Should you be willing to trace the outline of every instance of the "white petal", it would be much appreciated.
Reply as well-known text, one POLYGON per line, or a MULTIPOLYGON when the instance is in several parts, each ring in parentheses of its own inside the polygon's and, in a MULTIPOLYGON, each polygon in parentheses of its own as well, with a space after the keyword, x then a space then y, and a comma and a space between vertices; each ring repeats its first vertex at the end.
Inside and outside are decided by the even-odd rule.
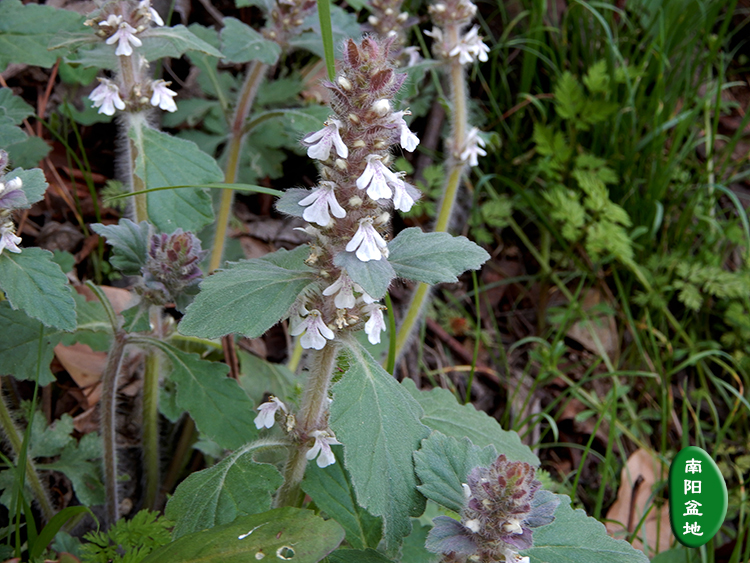
POLYGON ((363 241, 365 236, 363 228, 361 224, 353 237, 349 242, 345 248, 347 252, 352 252, 356 250, 363 241))
POLYGON ((330 153, 331 146, 332 142, 329 136, 321 140, 317 143, 308 147, 307 153, 310 158, 312 158, 323 161, 328 160, 330 153))
POLYGON ((357 179, 356 184, 359 189, 365 189, 371 182, 375 173, 375 168, 372 161, 369 161, 366 167, 361 176, 357 179))
POLYGON ((324 468, 335 463, 335 457, 329 444, 325 442, 321 446, 321 450, 317 460, 317 464, 319 468, 324 468))

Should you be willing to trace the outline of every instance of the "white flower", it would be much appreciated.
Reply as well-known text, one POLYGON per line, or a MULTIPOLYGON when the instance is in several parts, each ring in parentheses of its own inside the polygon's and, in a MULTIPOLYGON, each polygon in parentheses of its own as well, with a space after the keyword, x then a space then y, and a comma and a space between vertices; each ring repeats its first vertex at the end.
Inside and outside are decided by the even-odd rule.
POLYGON ((360 219, 358 229, 353 237, 346 246, 347 252, 354 252, 356 249, 356 255, 359 260, 365 262, 372 260, 380 260, 384 255, 387 256, 387 245, 385 241, 373 226, 373 218, 368 217, 360 219))
POLYGON ((433 27, 432 30, 427 30, 423 33, 428 36, 433 38, 434 42, 438 43, 442 43, 444 39, 442 31, 439 27, 433 27))
POLYGON ((471 519, 473 520, 468 520, 465 524, 466 527, 474 533, 477 533, 481 528, 481 524, 479 520, 477 519, 471 519))
POLYGON ((321 469, 335 463, 335 458, 330 445, 341 445, 334 436, 327 431, 314 430, 310 435, 315 438, 315 442, 311 449, 306 454, 306 459, 311 460, 318 456, 317 464, 321 469))
POLYGON ((344 270, 336 281, 321 292, 326 296, 330 296, 336 294, 334 301, 335 306, 340 309, 352 309, 355 305, 356 299, 353 293, 355 291, 362 293, 363 300, 368 303, 373 303, 372 298, 357 284, 351 280, 345 271, 344 270))
POLYGON ((479 130, 476 128, 472 128, 467 135, 464 148, 460 155, 460 159, 465 162, 468 162, 470 166, 478 166, 478 161, 477 156, 486 156, 487 153, 481 147, 487 146, 485 142, 479 135, 479 130))
POLYGON ((160 79, 153 82, 152 85, 152 96, 150 100, 151 105, 166 111, 173 112, 177 110, 177 106, 172 98, 178 94, 167 87, 172 83, 160 79))
POLYGON ((459 44, 454 47, 449 53, 450 57, 459 56, 459 64, 465 64, 473 62, 476 58, 485 63, 488 59, 487 54, 489 51, 489 47, 483 43, 478 34, 479 28, 475 26, 465 34, 460 40, 459 44))
POLYGON ((118 44, 115 54, 119 56, 130 56, 133 52, 131 45, 137 47, 141 46, 142 42, 139 38, 135 36, 136 30, 129 23, 121 21, 116 32, 110 37, 106 41, 107 44, 111 45, 117 42, 118 44))
POLYGON ((408 60, 406 64, 406 68, 412 67, 421 61, 421 57, 419 51, 419 47, 411 46, 404 49, 403 52, 404 54, 408 55, 408 60))
POLYGON ((406 184, 403 181, 400 186, 394 187, 393 202, 395 208, 403 212, 407 212, 410 211, 416 200, 408 193, 406 184))
POLYGON ((274 396, 270 396, 269 401, 262 404, 257 408, 259 415, 254 420, 255 424, 258 429, 265 427, 266 428, 270 428, 274 425, 276 412, 280 409, 285 413, 289 413, 284 403, 274 396))
POLYGON ((11 252, 16 253, 20 253, 21 249, 18 245, 22 240, 20 237, 16 236, 13 229, 13 225, 9 218, 4 224, 0 225, 0 255, 5 247, 11 252))
POLYGON ((150 0, 141 0, 139 3, 139 9, 148 12, 150 16, 152 21, 158 26, 163 26, 164 22, 156 10, 152 6, 151 8, 150 0))
POLYGON ((98 112, 110 116, 114 115, 115 109, 124 110, 126 106, 120 96, 118 86, 113 82, 107 79, 100 78, 100 85, 90 93, 89 98, 93 103, 93 107, 99 108, 98 112))
POLYGON ((16 177, 6 183, 0 182, 0 209, 15 209, 27 204, 27 199, 25 193, 22 189, 22 181, 20 177, 16 177))
POLYGON ((406 110, 393 113, 390 120, 400 128, 400 143, 402 147, 405 150, 412 153, 416 148, 420 141, 416 134, 412 132, 403 117, 405 115, 411 115, 410 111, 406 110))
POLYGON ((510 518, 503 526, 504 531, 518 535, 519 534, 523 534, 523 530, 519 520, 516 518, 510 518))
POLYGON ((366 158, 367 163, 366 167, 361 176, 357 179, 356 184, 359 189, 363 189, 367 188, 367 193, 370 198, 374 200, 392 198, 392 187, 403 185, 403 180, 395 173, 382 163, 382 157, 378 155, 368 155, 366 158))
POLYGON ((104 27, 109 27, 114 28, 118 27, 123 20, 123 16, 115 14, 110 14, 106 20, 99 22, 99 26, 104 27))
POLYGON ((303 139, 303 143, 309 144, 307 153, 309 157, 324 161, 328 159, 332 145, 334 146, 337 154, 344 159, 348 158, 348 149, 341 138, 338 129, 344 125, 338 120, 334 119, 330 119, 324 123, 324 128, 316 132, 309 135, 303 139))
POLYGON ((300 317, 290 331, 291 335, 296 336, 302 334, 300 341, 301 346, 305 349, 311 349, 319 350, 323 349, 326 343, 326 339, 331 341, 334 337, 334 332, 323 322, 320 312, 316 309, 312 309, 304 318, 300 317))
POLYGON ((302 206, 308 206, 303 213, 303 218, 310 223, 316 223, 321 226, 325 227, 329 225, 332 220, 329 213, 338 218, 342 218, 346 216, 346 212, 340 205, 336 199, 333 182, 322 181, 319 187, 306 197, 297 203, 302 206))
POLYGON ((377 303, 373 303, 364 309, 370 314, 369 320, 366 323, 364 329, 368 337, 369 342, 374 345, 380 343, 381 334, 380 333, 386 329, 383 313, 381 305, 377 303))

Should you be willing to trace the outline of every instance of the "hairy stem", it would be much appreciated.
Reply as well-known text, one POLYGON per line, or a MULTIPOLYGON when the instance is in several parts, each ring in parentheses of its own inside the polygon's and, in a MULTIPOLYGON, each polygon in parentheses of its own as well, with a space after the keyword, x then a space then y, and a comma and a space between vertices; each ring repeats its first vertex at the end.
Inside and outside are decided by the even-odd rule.
MULTIPOLYGON (((46 521, 49 521, 55 514, 47 492, 40 479, 32 460, 27 457, 26 462, 26 478, 33 492, 46 521)), ((15 422, 7 406, 4 398, 0 391, 0 425, 11 446, 14 455, 17 459, 22 449, 23 443, 21 438, 22 434, 16 426, 15 422)))
POLYGON ((119 517, 119 507, 117 489, 117 461, 116 438, 116 403, 117 381, 128 337, 125 332, 120 330, 115 333, 102 377, 102 393, 100 401, 100 425, 103 442, 105 487, 106 495, 106 511, 109 525, 115 524, 119 517))
MULTIPOLYGON (((144 376, 143 399, 143 431, 142 442, 146 479, 145 497, 144 502, 145 507, 156 510, 158 499, 160 476, 158 401, 159 391, 159 376, 161 368, 161 357, 156 349, 150 349, 146 358, 144 376)), ((152 307, 150 313, 152 325, 155 329, 157 339, 162 337, 161 324, 161 307, 152 307)))
MULTIPOLYGON (((132 127, 137 138, 140 138, 140 127, 147 125, 145 112, 122 112, 127 156, 126 164, 127 168, 126 182, 132 193, 142 191, 146 188, 142 179, 135 175, 136 159, 139 155, 138 147, 143 145, 130 137, 129 132, 132 127)), ((119 56, 118 59, 123 92, 130 93, 137 84, 139 84, 141 71, 137 67, 138 63, 135 56, 119 56)), ((135 199, 135 214, 136 222, 148 220, 147 194, 136 194, 135 199)))
MULTIPOLYGON (((451 116, 452 140, 448 145, 451 153, 446 164, 446 182, 440 207, 434 229, 435 232, 444 232, 448 230, 454 212, 457 196, 465 170, 466 164, 460 160, 459 156, 466 139, 468 114, 467 107, 467 98, 464 69, 455 57, 446 62, 449 69, 451 99, 453 100, 451 116)), ((418 324, 420 318, 429 299, 430 289, 427 284, 419 283, 415 291, 399 328, 396 340, 396 363, 400 359, 418 324)), ((448 34, 453 36, 454 44, 458 43, 458 30, 454 25, 446 29, 448 34)))
POLYGON ((338 355, 339 348, 338 343, 334 341, 326 345, 323 349, 312 354, 312 365, 307 381, 297 422, 297 432, 301 439, 299 443, 291 448, 284 472, 284 482, 278 492, 275 501, 275 507, 292 506, 299 506, 301 502, 301 493, 300 484, 304 475, 307 462, 306 454, 309 449, 307 437, 313 430, 323 430, 327 427, 326 414, 328 406, 328 390, 338 355))
MULTIPOLYGON (((243 127, 252 107, 256 94, 268 68, 266 64, 256 61, 252 61, 247 68, 245 81, 240 92, 231 125, 231 132, 227 147, 227 158, 225 174, 225 183, 230 184, 235 183, 237 179, 245 137, 243 127)), ((222 190, 214 240, 209 266, 209 270, 213 271, 220 267, 222 260, 232 205, 234 192, 230 187, 222 190)))

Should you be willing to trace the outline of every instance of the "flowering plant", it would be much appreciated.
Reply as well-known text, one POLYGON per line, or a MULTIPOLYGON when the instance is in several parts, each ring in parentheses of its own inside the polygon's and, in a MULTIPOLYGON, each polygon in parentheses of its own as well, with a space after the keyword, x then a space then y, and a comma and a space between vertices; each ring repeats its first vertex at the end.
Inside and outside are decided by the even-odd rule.
MULTIPOLYGON (((20 361, 10 362, 0 353, 0 367, 17 377, 43 386, 55 380, 49 367, 53 351, 84 341, 106 352, 100 377, 99 438, 76 443, 67 419, 51 429, 29 421, 32 448, 19 444, 19 433, 5 403, 0 401, 3 428, 46 520, 60 522, 35 461, 59 455, 81 503, 105 506, 105 524, 115 531, 128 506, 123 497, 117 426, 118 379, 129 359, 143 357, 140 394, 145 508, 163 508, 173 527, 171 541, 152 554, 129 552, 133 559, 164 562, 282 559, 316 562, 431 561, 529 562, 576 558, 582 549, 569 530, 584 529, 603 561, 640 560, 626 543, 607 539, 600 526, 571 508, 565 498, 543 490, 536 476, 537 456, 513 433, 443 389, 420 391, 410 379, 400 382, 382 366, 373 346, 394 338, 388 292, 397 278, 429 285, 456 281, 463 272, 480 268, 490 254, 466 238, 412 227, 393 234, 392 217, 417 205, 421 194, 393 164, 396 151, 415 152, 421 141, 406 120, 413 114, 400 95, 416 56, 402 29, 413 20, 398 1, 378 0, 367 23, 374 35, 343 41, 337 73, 324 82, 331 103, 322 110, 277 109, 253 115, 253 100, 278 57, 316 36, 307 19, 316 4, 307 0, 281 0, 267 7, 268 21, 261 33, 227 17, 221 33, 172 25, 146 0, 104 2, 85 22, 91 32, 52 43, 69 60, 105 71, 85 102, 101 116, 119 116, 123 179, 135 202, 129 218, 90 225, 112 248, 109 265, 131 281, 131 302, 117 308, 100 284, 72 285, 50 252, 24 247, 13 214, 42 199, 47 185, 40 170, 8 169, 8 157, 0 151, 0 286, 7 300, 0 307, 5 324, 0 351, 14 350, 20 361), (295 148, 315 161, 320 176, 311 188, 292 188, 280 193, 255 185, 252 191, 280 195, 275 207, 298 224, 308 244, 246 260, 224 262, 224 242, 233 188, 238 187, 249 132, 287 111, 305 125, 294 139, 295 148), (157 130, 157 120, 181 113, 171 83, 152 74, 154 61, 184 54, 248 64, 232 108, 216 99, 224 118, 222 166, 193 142, 157 130), (248 356, 242 360, 291 380, 268 386, 232 366, 236 335, 256 339, 281 322, 305 355, 302 377, 248 356), (161 489, 160 415, 172 424, 182 424, 186 447, 197 430, 198 447, 213 464, 184 478, 167 500, 161 489), (213 222, 214 210, 207 188, 223 189, 209 265, 197 232, 213 222), (237 36, 253 46, 241 53, 237 36), (221 346, 227 363, 214 361, 221 346), (46 354, 32 366, 40 349, 46 354), (102 458, 101 471, 91 461, 102 458)), ((488 49, 470 23, 477 8, 467 0, 451 0, 431 6, 433 50, 446 68, 456 69, 453 104, 465 114, 464 65, 487 60, 488 49)), ((454 198, 464 172, 485 154, 483 138, 461 118, 451 140, 448 161, 454 198)), ((110 549, 108 538, 98 537, 102 551, 110 549)), ((47 545, 29 551, 40 556, 47 545)))

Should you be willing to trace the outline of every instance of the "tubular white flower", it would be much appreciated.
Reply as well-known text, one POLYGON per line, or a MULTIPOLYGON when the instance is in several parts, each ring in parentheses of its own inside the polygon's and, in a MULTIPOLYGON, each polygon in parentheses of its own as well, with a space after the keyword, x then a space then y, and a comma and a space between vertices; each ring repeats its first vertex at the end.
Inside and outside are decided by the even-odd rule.
POLYGON ((303 213, 303 218, 310 223, 316 223, 323 227, 328 227, 332 220, 328 212, 337 218, 342 218, 346 216, 346 212, 336 200, 334 186, 333 182, 321 181, 319 187, 308 196, 298 202, 299 206, 308 206, 303 213))
POLYGON ((107 44, 111 45, 117 42, 118 44, 115 54, 119 56, 130 56, 133 52, 132 46, 138 47, 142 45, 142 41, 137 37, 135 36, 136 30, 129 23, 121 21, 116 32, 110 37, 106 41, 107 44))
POLYGON ((270 396, 269 401, 262 404, 256 409, 260 412, 254 420, 255 424, 258 429, 264 428, 270 428, 274 425, 276 412, 280 409, 285 413, 289 413, 284 403, 274 396, 270 396))
POLYGON ((380 343, 381 336, 381 332, 386 330, 382 307, 379 303, 373 303, 364 309, 370 314, 369 320, 366 323, 364 329, 368 337, 369 342, 374 345, 380 343))
POLYGON ((356 255, 359 260, 365 262, 372 260, 380 260, 383 256, 387 256, 387 244, 373 226, 373 217, 367 217, 360 220, 358 229, 353 237, 346 246, 346 250, 350 252, 356 251, 356 255))
POLYGON ((27 199, 25 193, 22 189, 22 178, 16 177, 6 183, 0 182, 0 209, 15 209, 27 204, 27 199))
POLYGON ((478 35, 479 27, 475 25, 472 29, 467 32, 460 40, 459 44, 453 47, 449 53, 450 57, 459 56, 459 64, 467 64, 472 62, 477 59, 485 63, 488 59, 489 47, 483 43, 480 36, 478 35))
POLYGON ((14 234, 12 221, 9 219, 0 226, 0 254, 2 254, 3 249, 7 248, 10 252, 19 253, 23 250, 18 245, 23 240, 14 234))
POLYGON ((150 0, 141 0, 139 4, 139 9, 147 10, 150 16, 152 21, 158 26, 163 26, 164 22, 158 13, 151 5, 150 0))
POLYGON ((468 163, 471 166, 478 166, 478 156, 486 156, 487 153, 481 147, 485 147, 486 145, 485 141, 479 136, 479 130, 475 127, 468 132, 464 148, 460 155, 461 160, 468 163))
POLYGON ((410 211, 415 202, 415 201, 408 192, 406 188, 406 184, 402 181, 400 186, 394 187, 393 202, 395 208, 403 212, 407 212, 410 211))
POLYGON ((98 112, 110 116, 114 115, 115 109, 124 110, 126 106, 120 96, 118 86, 113 82, 107 79, 99 78, 101 84, 90 93, 89 98, 93 103, 93 107, 99 108, 98 112))
POLYGON ((393 113, 390 120, 400 128, 400 143, 403 149, 409 152, 413 152, 420 142, 418 137, 410 129, 403 117, 405 115, 411 115, 410 111, 406 110, 393 113))
POLYGON ((413 46, 409 46, 411 47, 406 47, 403 51, 404 54, 408 55, 408 60, 406 64, 406 68, 412 67, 417 64, 421 61, 421 56, 419 52, 419 47, 413 46))
POLYGON ((381 162, 382 157, 378 155, 368 155, 366 158, 367 163, 366 167, 361 176, 357 179, 356 184, 359 189, 363 189, 367 188, 367 193, 370 198, 374 200, 391 198, 393 193, 391 187, 403 186, 403 180, 386 166, 381 162))
POLYGON ((355 291, 362 293, 363 298, 366 296, 371 299, 362 289, 358 284, 354 283, 345 271, 344 270, 336 281, 321 292, 326 296, 330 296, 336 294, 334 301, 335 306, 340 309, 352 309, 355 305, 356 299, 353 293, 355 291))
POLYGON ((296 336, 301 335, 300 342, 301 346, 306 349, 322 350, 326 344, 326 340, 334 340, 334 332, 326 325, 321 317, 321 313, 317 309, 313 309, 303 318, 299 316, 290 332, 291 335, 296 336))
POLYGON ((309 157, 324 161, 329 158, 331 147, 335 147, 336 154, 344 159, 348 158, 348 149, 341 138, 339 130, 343 125, 339 120, 333 119, 329 119, 325 124, 324 128, 316 132, 309 135, 303 139, 303 143, 308 145, 307 153, 309 157))
POLYGON ((330 445, 341 445, 334 436, 327 431, 315 430, 309 434, 316 439, 311 449, 307 451, 306 456, 307 460, 312 460, 317 456, 317 464, 321 469, 335 463, 335 458, 330 445))
POLYGON ((150 100, 150 104, 165 111, 173 112, 177 110, 177 107, 173 99, 177 94, 177 93, 168 88, 171 83, 160 79, 153 82, 152 85, 152 96, 150 100))

